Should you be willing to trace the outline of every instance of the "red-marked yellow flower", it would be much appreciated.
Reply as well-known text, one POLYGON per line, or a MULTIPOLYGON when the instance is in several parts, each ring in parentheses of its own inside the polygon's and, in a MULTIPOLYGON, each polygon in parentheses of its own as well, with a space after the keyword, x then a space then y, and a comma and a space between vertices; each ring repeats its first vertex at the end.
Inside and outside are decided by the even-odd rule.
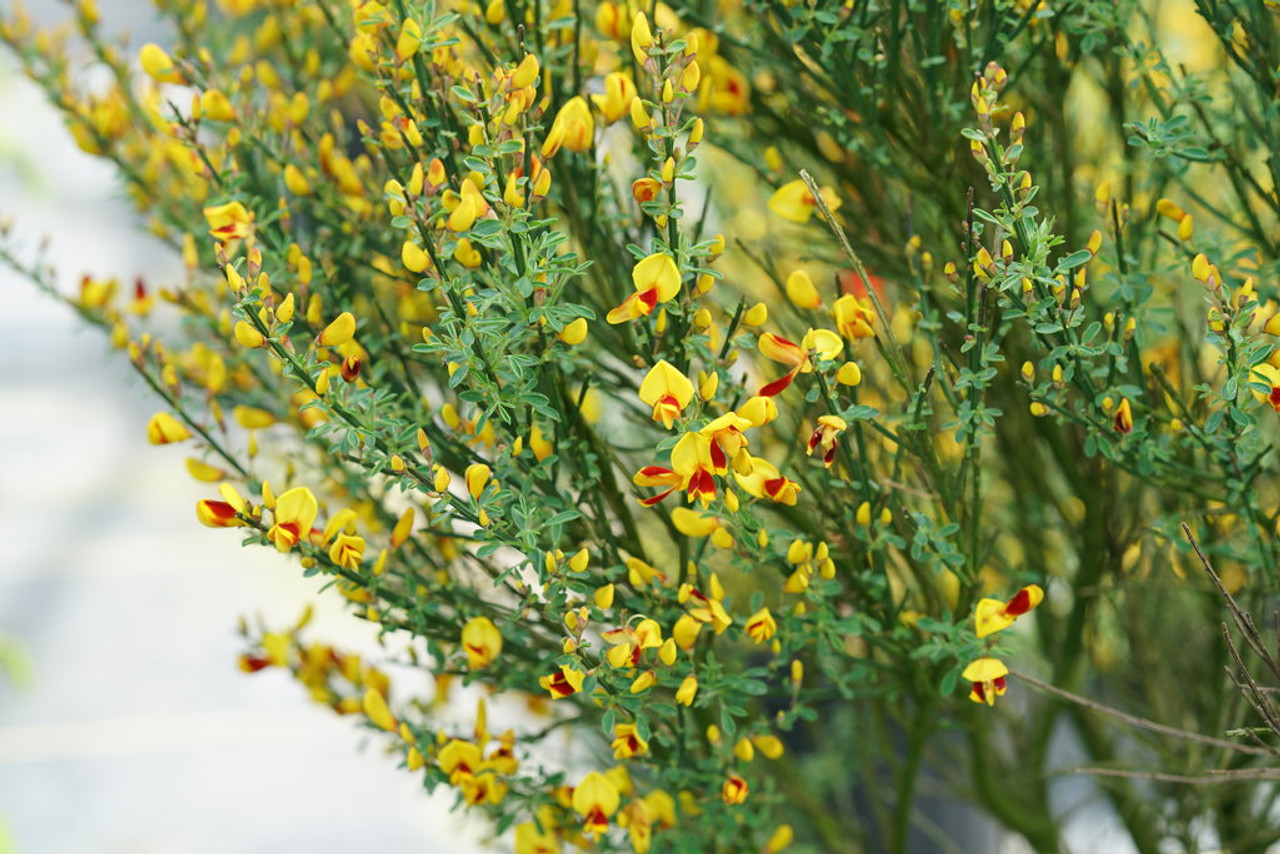
POLYGON ((205 499, 197 502, 196 509, 197 518, 200 523, 209 527, 232 527, 242 524, 238 517, 236 508, 228 502, 205 499))
POLYGON ((654 421, 661 421, 666 429, 670 429, 694 395, 693 385, 686 376, 665 360, 660 360, 648 372, 639 389, 639 396, 642 401, 652 407, 652 417, 654 421))
MULTIPOLYGON (((1268 363, 1264 362, 1254 366, 1251 370, 1250 379, 1250 384, 1266 386, 1267 390, 1263 391, 1256 388, 1250 388, 1255 399, 1267 402, 1276 412, 1280 412, 1280 370, 1268 363)), ((1272 324, 1268 321, 1268 328, 1272 324)))
POLYGON ((975 617, 976 633, 979 639, 1007 628, 1019 617, 1035 608, 1044 599, 1044 592, 1039 586, 1033 584, 1023 588, 1006 602, 992 598, 985 598, 979 601, 975 608, 975 617))
POLYGON ((498 628, 488 617, 474 617, 464 625, 461 634, 461 642, 468 661, 468 667, 474 670, 486 667, 493 663, 503 648, 503 638, 498 628))
MULTIPOLYGON (((790 221, 800 223, 807 223, 817 209, 817 202, 803 180, 797 179, 781 186, 773 193, 768 202, 768 210, 790 221)), ((821 193, 828 206, 833 212, 839 208, 840 201, 831 188, 822 188, 821 193)))
POLYGON ((648 742, 640 737, 634 724, 620 723, 614 726, 614 738, 611 744, 615 758, 624 759, 643 754, 648 751, 648 742))
MULTIPOLYGON (((708 595, 693 587, 686 585, 681 590, 681 599, 687 606, 687 616, 698 623, 711 625, 716 635, 723 633, 733 622, 717 595, 708 595)), ((685 648, 678 637, 677 644, 685 648)))
POLYGON ((1130 404, 1127 398, 1122 399, 1113 416, 1113 426, 1116 431, 1122 434, 1127 434, 1131 432, 1133 428, 1133 424, 1131 408, 1130 404))
POLYGON ((633 482, 638 486, 651 487, 667 487, 664 491, 656 495, 641 499, 640 503, 645 506, 651 506, 658 503, 684 484, 685 480, 684 476, 670 469, 655 465, 642 467, 633 478, 633 482))
POLYGON ((561 665, 554 673, 541 677, 539 681, 541 686, 550 693, 553 698, 560 699, 571 695, 581 690, 585 676, 582 672, 568 665, 561 665))
POLYGON ((761 353, 772 360, 791 366, 792 370, 781 378, 767 384, 760 389, 759 395, 769 397, 779 394, 788 387, 797 374, 813 372, 815 358, 826 360, 834 359, 842 352, 844 343, 840 336, 830 330, 810 328, 806 333, 801 342, 797 344, 774 333, 763 333, 756 344, 761 353))
POLYGON ((969 696, 973 702, 994 705, 996 697, 1004 695, 1007 689, 1006 680, 1009 671, 1006 665, 998 659, 988 656, 984 656, 970 663, 963 672, 962 677, 973 683, 969 696))
POLYGON ((837 329, 845 338, 852 340, 871 337, 875 334, 872 324, 875 317, 873 307, 868 299, 863 299, 851 294, 845 294, 838 299, 833 306, 831 314, 837 329))
POLYGON ((662 182, 656 179, 649 177, 644 177, 634 181, 632 185, 632 196, 638 204, 642 204, 646 202, 650 202, 657 198, 664 186, 662 182))
POLYGON ((735 478, 744 491, 756 498, 767 497, 776 502, 789 506, 795 506, 801 486, 780 473, 774 465, 763 458, 753 457, 751 471, 745 475, 734 470, 735 478))
POLYGON ((716 484, 713 476, 716 469, 715 457, 712 450, 713 446, 709 437, 701 433, 687 433, 678 441, 671 454, 672 468, 685 479, 686 501, 700 500, 705 508, 716 496, 716 484))
POLYGON ((654 253, 641 260, 633 267, 632 276, 635 292, 626 298, 623 303, 610 311, 606 319, 611 324, 617 324, 650 314, 658 302, 666 302, 674 298, 679 292, 681 285, 680 271, 673 258, 663 253, 654 253))
POLYGON ((661 494, 640 500, 644 506, 651 506, 661 501, 677 489, 685 489, 687 501, 701 500, 705 508, 716 495, 715 469, 711 438, 701 433, 685 433, 671 451, 671 469, 658 466, 648 466, 641 469, 632 480, 639 486, 663 486, 667 487, 661 494))
POLYGON ((760 644, 767 642, 776 634, 777 627, 776 622, 768 608, 764 607, 749 618, 745 627, 748 635, 755 643, 760 644))
POLYGON ((318 511, 318 503, 312 492, 307 487, 295 487, 283 493, 276 498, 274 510, 274 525, 267 531, 267 535, 280 552, 288 552, 304 537, 309 536, 318 511))
POLYGON ((248 235, 253 221, 253 216, 241 202, 236 201, 204 208, 203 213, 209 226, 211 235, 224 242, 242 238, 248 235))
POLYGON ((818 417, 818 426, 810 437, 807 447, 807 454, 812 455, 815 450, 821 447, 823 451, 823 462, 826 467, 830 467, 833 463, 836 451, 836 442, 840 433, 847 429, 847 422, 836 416, 828 415, 818 417))
POLYGON ((746 780, 737 774, 730 774, 723 784, 721 792, 722 800, 729 805, 736 805, 745 802, 749 794, 750 789, 746 780))
POLYGON ((339 566, 353 570, 358 568, 361 562, 366 545, 363 537, 343 533, 338 535, 330 549, 329 556, 331 561, 339 566))
POLYGON ((750 420, 737 413, 731 412, 716 418, 699 431, 711 439, 711 453, 714 469, 717 474, 725 474, 731 462, 738 471, 749 471, 751 457, 746 450, 748 440, 743 431, 754 425, 750 420))
POLYGON ((615 784, 605 775, 593 771, 587 774, 574 789, 571 801, 574 811, 584 818, 583 832, 593 838, 597 838, 608 829, 610 817, 617 811, 620 801, 620 794, 615 784))
POLYGON ((147 425, 147 440, 154 445, 160 445, 178 442, 191 438, 191 433, 171 414, 164 412, 158 412, 151 417, 147 425))
POLYGON ((464 780, 473 776, 481 770, 483 763, 483 756, 479 746, 471 742, 459 739, 450 739, 437 753, 437 763, 442 771, 447 774, 452 785, 458 785, 464 780))
POLYGON ((602 639, 612 647, 606 654, 606 659, 614 668, 622 668, 638 666, 643 649, 662 647, 663 642, 661 629, 657 622, 651 619, 643 619, 633 627, 629 625, 621 628, 602 633, 602 639))
POLYGON ((710 108, 727 115, 745 115, 750 109, 750 101, 751 87, 743 73, 729 64, 724 58, 714 54, 710 59, 709 68, 710 87, 704 86, 700 91, 707 94, 707 103, 710 108))

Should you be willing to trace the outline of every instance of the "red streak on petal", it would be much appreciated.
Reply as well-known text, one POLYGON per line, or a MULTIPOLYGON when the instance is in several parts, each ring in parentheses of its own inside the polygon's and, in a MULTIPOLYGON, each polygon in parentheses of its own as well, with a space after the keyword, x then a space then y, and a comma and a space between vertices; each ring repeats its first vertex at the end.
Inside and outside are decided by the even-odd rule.
POLYGON ((644 507, 653 506, 660 502, 672 493, 678 486, 673 486, 657 495, 642 499, 639 501, 644 507))
POLYGON ((716 493, 716 487, 712 473, 705 469, 700 469, 691 476, 687 490, 689 501, 703 494, 714 497, 716 493))
POLYGON ((1275 411, 1280 412, 1280 387, 1272 387, 1269 396, 1269 402, 1275 411))
POLYGON ((718 443, 713 441, 710 447, 710 453, 713 465, 716 471, 722 472, 727 470, 727 458, 723 450, 718 443))
POLYGON ((226 502, 211 500, 205 500, 203 503, 207 511, 220 523, 234 521, 236 517, 236 511, 234 507, 226 502))
POLYGON ((1005 615, 1015 618, 1024 614, 1031 610, 1031 601, 1030 596, 1026 589, 1022 589, 1009 600, 1004 609, 1005 615))
POLYGON ((791 383, 794 378, 798 373, 798 369, 790 372, 779 379, 767 384, 760 389, 759 395, 767 397, 775 396, 785 390, 791 383))
POLYGON ((641 304, 645 306, 644 313, 646 315, 652 312, 658 301, 658 292, 656 288, 650 288, 639 293, 637 297, 641 304))

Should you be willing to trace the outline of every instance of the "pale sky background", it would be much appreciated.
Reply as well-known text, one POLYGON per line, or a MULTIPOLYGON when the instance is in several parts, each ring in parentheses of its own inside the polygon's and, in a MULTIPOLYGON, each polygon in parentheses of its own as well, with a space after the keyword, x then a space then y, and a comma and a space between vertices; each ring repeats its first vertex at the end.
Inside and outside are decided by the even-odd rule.
MULTIPOLYGON (((415 775, 399 769, 354 723, 313 704, 286 674, 270 671, 247 677, 236 669, 238 616, 260 613, 273 625, 289 625, 319 585, 301 578, 296 564, 260 549, 242 549, 235 533, 201 528, 194 518, 193 503, 211 492, 185 475, 183 447, 154 448, 145 442, 145 423, 156 407, 119 353, 111 352, 104 337, 6 270, 0 270, 0 331, 9 363, 0 372, 0 637, 18 641, 29 660, 30 683, 18 688, 0 671, 0 829, 0 854, 254 854, 473 851, 483 827, 448 814, 451 792, 428 798, 415 775)), ((84 272, 162 283, 176 265, 136 228, 111 169, 78 151, 37 88, 19 76, 12 58, 0 51, 0 217, 13 216, 20 240, 32 248, 43 235, 51 238, 64 291, 72 292, 84 272)), ((371 629, 331 602, 321 608, 312 636, 359 650, 376 651, 371 629)), ((131 26, 140 44, 152 19, 145 2, 103 2, 109 24, 131 26)), ((68 14, 62 3, 29 3, 45 20, 68 14)))

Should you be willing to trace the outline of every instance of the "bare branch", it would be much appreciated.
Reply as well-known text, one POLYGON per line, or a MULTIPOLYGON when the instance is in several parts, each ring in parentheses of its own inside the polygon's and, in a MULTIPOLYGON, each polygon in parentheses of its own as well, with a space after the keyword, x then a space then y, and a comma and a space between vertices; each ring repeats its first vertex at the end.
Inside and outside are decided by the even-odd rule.
MULTIPOLYGON (((1280 750, 1268 747, 1264 748, 1245 745, 1162 724, 1124 712, 1118 709, 1057 687, 1020 672, 1011 671, 1010 675, 1043 692, 1054 695, 1078 705, 1098 711, 1140 728, 1188 741, 1200 743, 1240 753, 1273 757, 1280 756, 1280 750)), ((1275 770, 1280 775, 1280 769, 1275 770)))

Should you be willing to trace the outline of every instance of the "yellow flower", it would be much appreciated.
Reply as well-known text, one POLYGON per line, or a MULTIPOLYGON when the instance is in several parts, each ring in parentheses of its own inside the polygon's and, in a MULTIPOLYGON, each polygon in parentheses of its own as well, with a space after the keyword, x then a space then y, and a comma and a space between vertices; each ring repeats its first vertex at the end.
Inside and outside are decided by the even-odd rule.
POLYGON ((729 805, 735 805, 743 803, 747 799, 750 790, 747 781, 737 774, 730 774, 723 784, 721 792, 722 800, 729 805))
POLYGON ((748 636, 757 644, 765 643, 775 635, 777 628, 776 622, 766 606, 754 614, 749 618, 745 626, 748 636))
POLYGON ((633 20, 630 35, 630 42, 632 51, 637 63, 643 66, 648 58, 648 50, 654 43, 654 39, 644 12, 638 12, 633 20))
POLYGON ((652 417, 654 421, 661 421, 666 429, 671 429, 675 420, 692 399, 694 392, 692 384, 686 376, 665 360, 660 360, 650 370, 643 381, 639 390, 639 396, 642 401, 652 407, 652 417))
POLYGON ((309 536, 318 511, 318 503, 311 491, 305 487, 295 487, 283 493, 276 498, 274 510, 274 524, 268 531, 267 535, 280 552, 288 552, 304 537, 309 536))
POLYGON ((464 475, 469 493, 473 499, 478 501, 490 479, 492 472, 489 466, 482 463, 474 463, 467 467, 464 475))
POLYGON ((584 318, 580 317, 575 319, 566 325, 557 336, 561 341, 570 346, 575 346, 582 343, 586 338, 589 330, 588 321, 584 318))
POLYGON ((366 545, 364 538, 343 533, 338 535, 330 549, 329 556, 332 562, 342 567, 353 570, 359 568, 366 545))
POLYGON ((574 789, 571 801, 574 811, 584 817, 584 833, 593 838, 597 838, 607 830, 609 825, 608 819, 617 811, 620 801, 620 794, 616 785, 605 775, 593 771, 587 774, 574 789))
POLYGON ((363 710, 366 716, 371 721, 382 729, 389 732, 395 732, 399 725, 395 718, 390 711, 383 694, 376 687, 369 687, 364 695, 362 703, 363 710))
POLYGON ((810 276, 804 270, 796 270, 789 275, 785 284, 785 289, 789 300, 798 307, 804 309, 813 309, 821 305, 821 298, 810 276))
POLYGON ((467 657, 469 668, 474 670, 486 667, 492 663, 501 652, 503 645, 503 638, 498 628, 489 618, 481 616, 469 620, 462 629, 461 642, 467 657))
POLYGON ((818 426, 814 431, 809 440, 806 453, 811 456, 818 447, 822 447, 824 465, 829 468, 833 463, 836 451, 836 441, 840 433, 847 429, 847 423, 837 416, 829 415, 819 416, 818 426))
POLYGON ((832 316, 838 330, 846 339, 855 340, 874 336, 873 322, 874 312, 869 300, 861 300, 850 293, 838 298, 832 309, 832 316))
POLYGON ((575 668, 563 664, 552 674, 541 677, 539 681, 541 686, 549 692, 553 698, 560 699, 571 695, 581 690, 585 674, 575 668))
POLYGON ((510 80, 512 88, 521 89, 535 85, 539 78, 540 72, 540 66, 538 58, 533 54, 526 54, 512 74, 510 80))
POLYGON ((319 345, 325 347, 337 347, 350 341, 354 336, 356 325, 355 317, 349 312, 341 312, 320 334, 316 340, 319 345))
POLYGON ((515 825, 514 849, 516 854, 560 854, 562 849, 552 827, 547 822, 543 822, 543 830, 538 830, 538 824, 533 822, 524 822, 515 825))
POLYGON ((673 258, 663 253, 654 253, 641 260, 633 267, 632 276, 635 292, 626 298, 623 303, 610 311, 606 320, 611 324, 616 324, 650 314, 658 303, 670 301, 679 293, 681 285, 681 274, 673 258))
POLYGON ((994 705, 996 697, 1006 693, 1006 677, 1009 672, 1007 666, 996 658, 985 656, 970 663, 963 672, 962 677, 973 683, 969 696, 973 702, 994 705))
MULTIPOLYGON (((1280 412, 1280 369, 1266 362, 1253 366, 1250 376, 1250 383, 1267 387, 1268 391, 1261 391, 1256 388, 1251 388, 1251 392, 1256 400, 1267 402, 1275 411, 1280 412)), ((1272 324, 1269 320, 1266 331, 1270 331, 1272 324)))
POLYGON ((587 102, 582 96, 575 96, 565 103, 558 112, 544 141, 541 151, 544 158, 553 157, 561 147, 580 153, 591 150, 594 140, 594 121, 587 102))
POLYGON ((147 425, 147 437, 149 442, 154 445, 160 445, 178 442, 191 438, 191 433, 173 416, 166 412, 158 412, 151 417, 147 425))
POLYGON ((759 396, 772 397, 784 391, 799 373, 811 373, 815 365, 811 354, 823 360, 835 359, 843 350, 844 343, 840 336, 830 330, 809 328, 799 345, 774 333, 762 333, 756 344, 761 353, 770 359, 792 366, 792 370, 781 378, 766 384, 759 392, 759 396))
POLYGON ((1133 428, 1132 414, 1130 404, 1127 398, 1122 399, 1113 416, 1113 426, 1116 431, 1122 434, 1127 434, 1131 432, 1133 428))
POLYGON ((698 688, 698 681, 695 675, 689 675, 684 678, 676 692, 675 697, 676 702, 686 706, 691 706, 696 696, 698 688))
POLYGON ((982 638, 1009 627, 1017 618, 1033 609, 1043 600, 1044 592, 1039 586, 1033 584, 1023 588, 1006 602, 991 598, 985 598, 979 601, 975 608, 976 635, 982 638))
POLYGON ((639 736, 635 724, 619 723, 614 726, 614 738, 611 744, 615 758, 624 759, 643 754, 648 751, 648 742, 639 736))
POLYGON ((483 757, 479 746, 471 742, 459 739, 451 739, 437 752, 437 764, 444 773, 448 775, 451 784, 456 785, 480 771, 483 764, 483 757))
MULTIPOLYGON (((773 193, 768 202, 768 208, 774 213, 792 222, 807 223, 817 208, 817 202, 803 180, 796 179, 780 187, 773 193)), ((833 212, 839 208, 840 201, 831 188, 822 188, 821 193, 828 206, 833 212)))
POLYGON ((607 123, 611 124, 629 115, 632 101, 637 95, 636 87, 626 73, 617 71, 607 74, 604 80, 605 91, 603 95, 593 95, 592 100, 603 115, 607 123))
POLYGON ((203 213, 209 226, 211 235, 223 242, 242 238, 248 235, 254 217, 241 202, 236 201, 204 208, 203 213))
POLYGON ((145 73, 157 82, 179 84, 185 82, 185 78, 176 68, 170 56, 159 46, 153 43, 147 43, 140 49, 139 58, 140 65, 145 73))
POLYGON ((233 527, 242 524, 238 517, 236 508, 231 504, 227 502, 206 499, 197 502, 196 509, 197 518, 200 523, 208 527, 233 527))

